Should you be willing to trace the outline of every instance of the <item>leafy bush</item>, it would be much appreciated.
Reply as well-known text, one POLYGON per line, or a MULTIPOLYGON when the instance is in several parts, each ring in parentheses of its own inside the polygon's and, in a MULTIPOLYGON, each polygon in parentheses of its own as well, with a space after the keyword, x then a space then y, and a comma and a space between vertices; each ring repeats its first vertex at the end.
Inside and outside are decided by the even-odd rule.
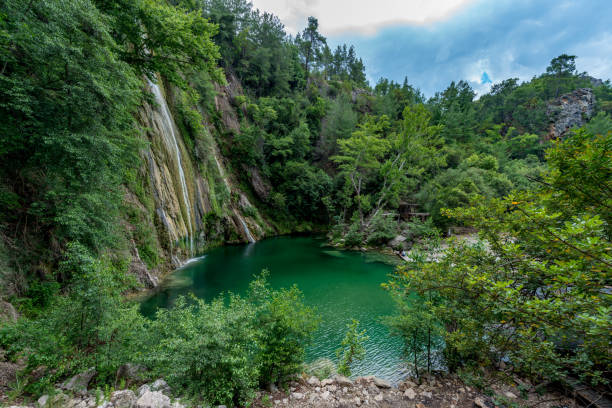
POLYGON ((228 306, 221 297, 209 303, 196 298, 180 298, 172 309, 158 311, 154 320, 150 322, 145 333, 143 348, 146 352, 143 359, 156 375, 164 377, 175 390, 183 389, 187 395, 200 398, 213 404, 242 405, 252 398, 258 379, 258 368, 256 363, 257 349, 257 330, 254 324, 255 310, 246 300, 236 296, 230 296, 228 306))
POLYGON ((249 298, 256 308, 255 326, 257 327, 259 349, 258 358, 260 369, 259 381, 261 385, 286 381, 292 375, 298 372, 302 367, 304 359, 305 348, 318 324, 318 319, 315 315, 313 309, 304 305, 302 293, 294 285, 291 289, 271 290, 266 281, 268 272, 264 271, 256 280, 251 283, 249 298))

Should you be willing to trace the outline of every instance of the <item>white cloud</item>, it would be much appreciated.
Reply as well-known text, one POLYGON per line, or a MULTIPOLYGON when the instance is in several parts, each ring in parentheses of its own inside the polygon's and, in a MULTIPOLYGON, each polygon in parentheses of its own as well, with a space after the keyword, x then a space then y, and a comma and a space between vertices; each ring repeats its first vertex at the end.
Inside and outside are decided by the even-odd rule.
POLYGON ((379 0, 375 1, 367 0, 252 0, 254 7, 277 14, 286 26, 289 33, 294 34, 300 31, 305 25, 308 16, 314 16, 319 19, 320 31, 326 36, 349 32, 373 35, 380 28, 394 24, 425 24, 442 20, 474 0, 379 0))
POLYGON ((612 79, 612 60, 609 55, 612 55, 612 32, 605 32, 590 41, 573 46, 570 50, 570 53, 580 56, 577 60, 577 70, 584 71, 597 78, 604 79, 612 79))

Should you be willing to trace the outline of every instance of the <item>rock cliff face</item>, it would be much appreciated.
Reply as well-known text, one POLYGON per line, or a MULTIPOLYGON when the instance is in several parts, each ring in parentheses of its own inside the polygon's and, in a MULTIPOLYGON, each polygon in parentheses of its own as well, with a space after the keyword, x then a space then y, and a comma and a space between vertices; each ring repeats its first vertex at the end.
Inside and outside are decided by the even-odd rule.
POLYGON ((548 137, 551 139, 563 138, 571 128, 583 126, 589 118, 593 115, 595 104, 595 97, 592 90, 588 88, 581 88, 560 97, 550 102, 547 106, 547 115, 550 121, 550 125, 548 137))
POLYGON ((141 152, 142 165, 139 171, 136 186, 125 192, 125 200, 135 215, 126 222, 130 240, 131 270, 146 287, 156 287, 160 274, 180 265, 203 249, 211 245, 229 242, 252 242, 263 237, 271 228, 251 203, 246 192, 239 188, 235 176, 230 170, 213 134, 232 134, 240 131, 239 119, 230 102, 235 96, 241 93, 240 85, 232 77, 226 87, 217 86, 215 103, 219 120, 213 125, 209 123, 203 107, 196 107, 203 118, 201 130, 196 137, 184 134, 176 115, 182 92, 158 79, 157 83, 146 81, 145 87, 153 96, 152 100, 143 103, 138 119, 141 129, 141 136, 146 145, 141 152), (157 265, 148 265, 140 240, 148 243, 147 251, 157 253, 157 265), (145 229, 144 238, 135 236, 138 229, 145 229))

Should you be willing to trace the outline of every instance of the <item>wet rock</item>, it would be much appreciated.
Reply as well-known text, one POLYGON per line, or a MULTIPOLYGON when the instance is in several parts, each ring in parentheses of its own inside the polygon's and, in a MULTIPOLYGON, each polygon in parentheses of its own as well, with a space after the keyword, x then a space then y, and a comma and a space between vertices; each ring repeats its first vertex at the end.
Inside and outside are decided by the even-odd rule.
POLYGON ((250 173, 251 177, 251 185, 253 189, 257 195, 262 201, 267 202, 271 192, 272 188, 268 182, 264 181, 259 171, 256 167, 249 167, 248 169, 250 173))
POLYGON ((87 389, 89 383, 97 373, 94 368, 90 368, 90 369, 82 373, 76 375, 64 383, 62 384, 61 388, 74 392, 85 393, 87 389))

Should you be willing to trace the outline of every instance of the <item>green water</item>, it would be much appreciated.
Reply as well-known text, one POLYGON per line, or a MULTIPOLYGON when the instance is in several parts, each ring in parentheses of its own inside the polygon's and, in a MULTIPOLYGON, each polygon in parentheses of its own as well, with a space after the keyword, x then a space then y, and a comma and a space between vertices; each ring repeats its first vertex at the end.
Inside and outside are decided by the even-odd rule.
POLYGON ((270 271, 270 283, 274 288, 288 287, 296 283, 304 295, 306 303, 317 308, 322 320, 313 342, 307 350, 307 362, 324 357, 336 361, 336 351, 345 333, 346 325, 353 318, 358 319, 368 335, 365 359, 353 367, 353 375, 375 375, 395 383, 405 376, 406 368, 401 359, 401 341, 397 338, 391 337, 389 331, 380 318, 393 313, 394 307, 389 294, 379 286, 387 280, 387 275, 392 272, 393 266, 382 262, 379 256, 339 250, 326 246, 324 240, 307 237, 278 237, 243 246, 228 246, 215 249, 172 274, 162 285, 161 289, 141 304, 144 315, 152 315, 157 308, 170 306, 179 295, 192 293, 201 298, 209 300, 224 292, 231 291, 244 294, 253 275, 266 268, 270 271))

